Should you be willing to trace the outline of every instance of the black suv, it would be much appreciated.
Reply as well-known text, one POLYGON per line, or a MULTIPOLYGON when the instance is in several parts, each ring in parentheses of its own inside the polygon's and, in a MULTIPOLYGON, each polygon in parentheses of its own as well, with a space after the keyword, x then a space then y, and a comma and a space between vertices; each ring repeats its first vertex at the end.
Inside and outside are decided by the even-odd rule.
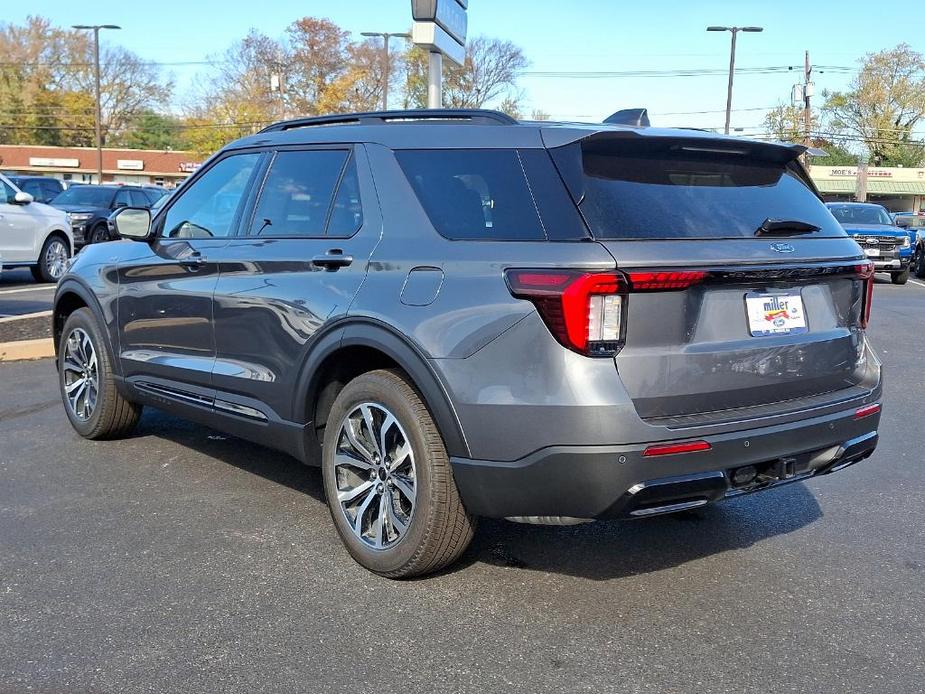
POLYGON ((521 123, 492 111, 414 111, 346 115, 286 121, 226 146, 185 183, 156 214, 128 207, 114 215, 121 241, 86 248, 58 286, 53 314, 62 400, 73 428, 88 439, 115 438, 129 434, 146 404, 276 448, 321 469, 334 525, 354 559, 377 573, 396 578, 433 571, 451 562, 466 548, 479 515, 537 523, 575 523, 601 518, 639 518, 686 509, 839 470, 871 455, 877 443, 881 392, 880 365, 864 334, 871 303, 873 267, 828 211, 797 159, 804 148, 687 131, 614 124, 521 123))
POLYGON ((110 214, 117 209, 128 207, 148 209, 168 192, 161 188, 152 186, 82 185, 72 186, 52 200, 52 206, 67 212, 71 224, 76 247, 91 243, 97 243, 111 240, 107 220, 110 214))

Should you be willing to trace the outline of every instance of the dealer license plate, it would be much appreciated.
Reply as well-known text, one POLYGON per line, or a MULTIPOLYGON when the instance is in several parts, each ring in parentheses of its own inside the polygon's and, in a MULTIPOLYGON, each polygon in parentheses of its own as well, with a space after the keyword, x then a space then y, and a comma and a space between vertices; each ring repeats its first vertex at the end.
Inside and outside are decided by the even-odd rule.
POLYGON ((750 334, 755 337, 786 334, 797 334, 807 332, 807 323, 801 296, 797 294, 778 294, 750 293, 746 296, 746 311, 748 319, 750 334))

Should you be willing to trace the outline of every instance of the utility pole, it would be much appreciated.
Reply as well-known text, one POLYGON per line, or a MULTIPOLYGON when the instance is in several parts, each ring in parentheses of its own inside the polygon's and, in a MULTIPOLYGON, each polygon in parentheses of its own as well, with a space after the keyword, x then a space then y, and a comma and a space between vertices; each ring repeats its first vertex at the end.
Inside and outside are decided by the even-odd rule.
POLYGON ((731 34, 731 43, 727 95, 725 123, 724 130, 724 134, 728 135, 730 131, 731 111, 735 62, 737 32, 742 32, 755 33, 763 31, 763 27, 748 26, 744 27, 733 26, 729 27, 725 26, 710 26, 705 29, 709 32, 724 31, 729 31, 731 34))
POLYGON ((804 111, 803 115, 804 125, 804 145, 808 148, 812 146, 811 131, 811 97, 814 91, 811 79, 812 69, 809 56, 809 51, 806 49, 804 64, 804 86, 803 90, 804 104, 804 111))
POLYGON ((383 37, 383 100, 382 111, 388 111, 388 95, 390 71, 389 50, 389 42, 391 38, 403 38, 410 39, 412 34, 406 33, 368 32, 361 32, 361 35, 367 37, 383 37))
POLYGON ((94 34, 94 54, 95 76, 95 134, 97 154, 97 183, 102 185, 103 179, 101 122, 101 85, 100 66, 99 33, 101 29, 107 29, 118 30, 122 27, 115 25, 73 25, 72 28, 78 30, 92 30, 94 34))
POLYGON ((860 202, 866 202, 867 198, 868 170, 868 160, 867 155, 863 155, 860 160, 857 169, 856 187, 855 196, 855 201, 860 202))

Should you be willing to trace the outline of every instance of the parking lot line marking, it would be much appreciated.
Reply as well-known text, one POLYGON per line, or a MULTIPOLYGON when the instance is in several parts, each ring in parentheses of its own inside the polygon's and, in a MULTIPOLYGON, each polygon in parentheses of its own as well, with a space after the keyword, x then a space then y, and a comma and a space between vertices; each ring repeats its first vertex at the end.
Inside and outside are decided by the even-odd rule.
POLYGON ((915 280, 910 279, 909 282, 922 287, 925 287, 925 283, 915 280))
POLYGON ((49 310, 26 314, 16 315, 7 315, 0 318, 0 323, 3 323, 32 318, 46 317, 52 315, 52 311, 49 310))
POLYGON ((0 290, 0 295, 4 295, 25 292, 46 291, 48 290, 55 291, 55 285, 44 285, 42 286, 33 286, 10 289, 0 290))

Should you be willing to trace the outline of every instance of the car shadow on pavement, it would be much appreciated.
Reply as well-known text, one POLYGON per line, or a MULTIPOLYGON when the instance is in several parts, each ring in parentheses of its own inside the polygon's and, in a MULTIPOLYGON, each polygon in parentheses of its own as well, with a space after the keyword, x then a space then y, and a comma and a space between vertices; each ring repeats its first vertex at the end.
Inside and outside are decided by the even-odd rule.
MULTIPOLYGON (((460 560, 440 573, 451 574, 477 563, 577 576, 597 580, 608 580, 663 570, 727 551, 746 548, 774 536, 795 532, 823 516, 814 494, 800 482, 691 511, 642 520, 601 521, 575 526, 536 526, 482 518, 472 544, 460 560)), ((320 503, 325 504, 320 468, 306 466, 287 455, 148 408, 134 436, 154 436, 171 441, 235 467, 310 496, 320 503)))
POLYGON ((265 447, 162 412, 153 408, 146 408, 141 421, 133 437, 153 436, 174 442, 187 448, 268 480, 306 494, 324 505, 325 501, 320 468, 305 465, 289 455, 265 447))
MULTIPOLYGON (((521 525, 501 520, 483 519, 472 545, 462 559, 462 566, 482 562, 494 565, 577 576, 595 580, 607 580, 660 571, 723 552, 750 547, 769 538, 797 531, 822 517, 822 511, 814 495, 803 483, 797 483, 773 490, 724 502, 700 509, 648 519, 600 521, 583 525, 562 527, 521 525)), ((459 564, 447 571, 459 570, 459 564)))

